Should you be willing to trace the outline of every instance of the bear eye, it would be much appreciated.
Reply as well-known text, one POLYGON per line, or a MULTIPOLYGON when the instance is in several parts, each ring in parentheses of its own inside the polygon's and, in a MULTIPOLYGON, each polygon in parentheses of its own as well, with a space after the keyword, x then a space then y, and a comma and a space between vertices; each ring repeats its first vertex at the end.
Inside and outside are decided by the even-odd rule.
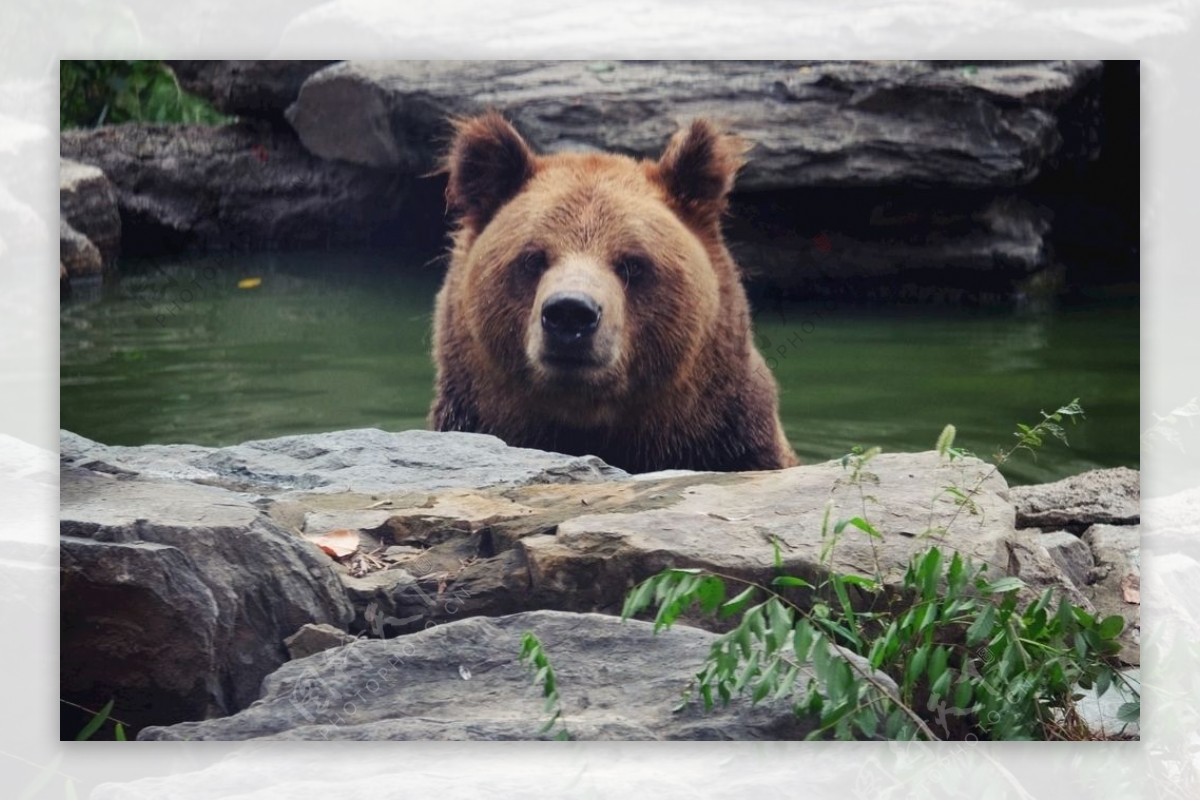
POLYGON ((540 276, 546 269, 548 265, 548 257, 544 250, 536 249, 530 249, 521 253, 516 260, 515 264, 522 273, 534 277, 540 276))
POLYGON ((635 282, 649 274, 652 268, 651 262, 645 256, 631 254, 622 257, 617 261, 616 268, 617 272, 627 284, 635 282))

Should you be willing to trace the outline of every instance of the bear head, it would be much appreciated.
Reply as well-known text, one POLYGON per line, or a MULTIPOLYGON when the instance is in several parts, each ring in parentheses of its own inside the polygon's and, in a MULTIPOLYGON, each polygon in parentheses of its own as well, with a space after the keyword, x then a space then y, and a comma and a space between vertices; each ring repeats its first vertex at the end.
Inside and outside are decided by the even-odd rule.
POLYGON ((723 243, 719 223, 746 148, 743 142, 703 120, 695 121, 672 137, 660 159, 647 162, 608 152, 537 155, 508 121, 495 112, 458 121, 446 160, 448 207, 459 216, 448 286, 439 300, 471 341, 456 344, 472 362, 471 373, 492 392, 519 391, 524 414, 542 415, 547 421, 578 426, 612 426, 668 393, 699 393, 707 377, 696 365, 714 340, 743 342, 749 333, 744 313, 739 274, 723 243))

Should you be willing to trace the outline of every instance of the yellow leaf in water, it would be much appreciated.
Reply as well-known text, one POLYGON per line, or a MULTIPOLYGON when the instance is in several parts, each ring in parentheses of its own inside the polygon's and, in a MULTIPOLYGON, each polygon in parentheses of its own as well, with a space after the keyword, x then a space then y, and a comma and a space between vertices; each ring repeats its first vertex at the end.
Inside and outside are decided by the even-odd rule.
POLYGON ((239 280, 237 285, 239 289, 250 289, 255 288, 261 285, 262 279, 258 277, 252 277, 239 280))

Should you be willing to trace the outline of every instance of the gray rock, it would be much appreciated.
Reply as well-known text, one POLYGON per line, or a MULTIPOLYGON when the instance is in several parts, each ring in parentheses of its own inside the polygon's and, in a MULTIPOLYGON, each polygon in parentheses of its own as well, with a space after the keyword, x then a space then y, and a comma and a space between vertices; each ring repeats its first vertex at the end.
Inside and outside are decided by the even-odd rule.
POLYGON ((1017 526, 1021 528, 1064 529, 1081 534, 1090 525, 1100 523, 1123 525, 1137 524, 1140 520, 1140 477, 1138 471, 1123 467, 1091 471, 1048 484, 1014 487, 1010 492, 1016 511, 1017 526))
POLYGON ((1072 580, 1066 571, 1051 554, 1045 544, 1042 535, 1034 531, 1016 531, 1008 542, 1009 558, 1007 573, 1021 578, 1028 586, 1019 596, 1026 603, 1032 602, 1047 589, 1054 589, 1058 596, 1090 613, 1095 610, 1087 595, 1072 580))
POLYGON ((1121 615, 1126 621, 1126 627, 1120 637, 1123 647, 1120 656, 1123 661, 1135 665, 1140 664, 1140 526, 1117 526, 1100 524, 1089 527, 1081 539, 1091 550, 1095 565, 1089 576, 1088 586, 1083 589, 1093 603, 1099 616, 1121 615))
POLYGON ((965 294, 977 300, 1008 303, 1031 277, 1050 265, 1050 212, 1046 207, 1009 195, 982 199, 968 191, 917 192, 901 190, 874 189, 858 191, 773 193, 750 193, 735 196, 725 228, 734 257, 753 278, 771 288, 802 297, 851 298, 855 301, 925 301, 960 302, 965 294))
POLYGON ((336 62, 330 61, 279 60, 235 61, 207 60, 203 61, 167 61, 183 88, 210 101, 216 109, 227 114, 282 121, 285 109, 294 102, 303 83, 314 72, 336 62))
POLYGON ((86 237, 75 229, 63 218, 60 222, 60 281, 64 270, 68 279, 99 276, 103 272, 104 266, 99 249, 86 237))
MULTIPOLYGON (((387 491, 423 491, 461 487, 481 487, 590 482, 626 475, 594 457, 577 457, 509 447, 494 436, 455 432, 406 431, 393 434, 375 429, 356 430, 280 437, 221 448, 211 448, 189 445, 106 446, 67 432, 60 434, 63 464, 111 472, 134 472, 157 478, 176 479, 277 495, 288 491, 369 493, 387 491)), ((331 520, 321 524, 336 528, 331 520)))
POLYGON ((256 249, 282 246, 319 246, 365 242, 395 220, 411 180, 387 171, 365 169, 314 158, 296 140, 291 131, 248 122, 222 126, 186 126, 131 124, 61 133, 62 156, 100 167, 115 186, 123 224, 125 252, 196 248, 256 249))
POLYGON ((975 187, 1025 184, 1061 153, 1060 110, 1096 82, 1099 62, 998 62, 975 66, 941 62, 455 62, 341 62, 309 77, 286 115, 304 143, 317 156, 421 174, 434 167, 449 115, 475 113, 491 106, 507 114, 541 152, 597 149, 657 157, 670 134, 689 118, 713 114, 755 144, 739 184, 742 190, 820 186, 873 186, 912 183, 975 187))
POLYGON ((279 528, 245 496, 218 488, 67 468, 61 473, 61 679, 64 698, 95 707, 116 698, 114 716, 136 725, 232 713, 257 699, 262 678, 288 659, 283 640, 308 622, 348 625, 352 614, 343 589, 327 560, 316 547, 279 528))
POLYGON ((354 642, 357 638, 338 628, 329 624, 306 624, 283 641, 291 660, 300 659, 327 650, 354 642))
POLYGON ((1128 686, 1121 682, 1114 682, 1103 695, 1098 695, 1095 687, 1087 689, 1077 688, 1082 697, 1075 704, 1076 709, 1085 724, 1095 736, 1106 739, 1126 738, 1135 739, 1140 738, 1140 723, 1123 723, 1119 718, 1119 711, 1122 704, 1135 702, 1141 694, 1140 668, 1132 668, 1120 671, 1121 676, 1128 686))
POLYGON ((1055 531, 1042 534, 1039 539, 1050 555, 1077 588, 1086 586, 1090 574, 1095 565, 1090 547, 1078 536, 1067 531, 1055 531))
POLYGON ((695 700, 680 712, 672 712, 692 676, 704 662, 715 634, 681 625, 655 635, 651 624, 599 615, 535 612, 497 618, 460 621, 392 640, 363 641, 285 665, 265 680, 262 701, 232 717, 143 729, 139 740, 508 740, 550 738, 538 731, 547 718, 539 688, 531 685, 531 672, 518 662, 522 633, 531 631, 540 639, 557 675, 565 728, 578 740, 765 740, 802 738, 812 728, 812 721, 795 717, 787 703, 766 702, 752 707, 744 698, 706 713, 695 700))
POLYGON ((121 220, 119 215, 116 191, 106 175, 98 168, 64 158, 60 160, 60 216, 62 220, 89 240, 98 250, 104 268, 111 267, 120 253, 121 241, 121 220))
MULTIPOLYGON (((937 543, 947 552, 957 550, 999 573, 1007 573, 1014 530, 1003 478, 993 472, 973 498, 977 513, 960 512, 946 494, 931 502, 937 488, 952 485, 972 488, 988 468, 979 460, 941 461, 934 452, 917 454, 882 454, 869 463, 867 514, 883 535, 878 541, 851 527, 845 530, 825 559, 821 558, 831 532, 822 537, 826 503, 831 501, 830 524, 864 513, 858 487, 849 483, 850 473, 838 461, 761 473, 696 475, 660 483, 638 482, 636 503, 613 504, 610 512, 594 501, 592 513, 575 514, 548 533, 527 535, 517 542, 528 564, 531 597, 542 605, 586 611, 619 611, 625 592, 637 582, 667 567, 700 567, 766 584, 772 579, 775 541, 786 571, 816 582, 833 570, 867 576, 881 575, 886 586, 897 587, 914 555, 937 543), (926 535, 927 530, 950 525, 950 535, 926 535)), ((511 494, 511 498, 533 506, 529 495, 511 494)), ((494 533, 502 524, 492 523, 494 533)))

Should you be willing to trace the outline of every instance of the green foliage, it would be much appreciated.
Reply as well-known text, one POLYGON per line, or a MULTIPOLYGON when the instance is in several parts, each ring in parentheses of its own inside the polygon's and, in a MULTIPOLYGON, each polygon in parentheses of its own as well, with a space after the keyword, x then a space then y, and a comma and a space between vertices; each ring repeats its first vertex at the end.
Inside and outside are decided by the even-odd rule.
MULTIPOLYGON (((915 738, 1058 739, 1074 737, 1074 687, 1095 687, 1101 693, 1122 680, 1112 662, 1125 621, 1118 616, 1098 619, 1049 591, 1022 607, 1017 598, 1025 583, 1010 575, 990 581, 985 567, 934 546, 912 557, 899 592, 907 601, 889 606, 873 579, 835 573, 815 588, 819 600, 806 610, 771 589, 751 585, 726 602, 726 578, 697 571, 669 569, 638 585, 623 606, 624 618, 654 607, 656 629, 669 626, 688 608, 742 615, 737 626, 714 641, 705 664, 696 675, 694 687, 706 709, 744 693, 755 703, 767 698, 789 697, 797 714, 812 716, 818 724, 811 737, 911 739, 915 738), (892 692, 873 670, 894 679, 899 692, 892 692), (865 596, 857 605, 851 599, 852 589, 865 596)), ((812 587, 809 581, 782 575, 771 584, 777 588, 812 587)), ((1127 704, 1122 720, 1136 720, 1137 709, 1127 704)))
POLYGON ((106 723, 112 723, 114 730, 114 739, 118 741, 127 741, 127 735, 124 723, 110 716, 116 699, 110 699, 100 710, 96 712, 75 737, 75 741, 84 741, 92 739, 106 723))
MULTIPOLYGON (((667 628, 689 611, 738 620, 736 627, 715 639, 682 704, 697 696, 706 709, 748 695, 752 703, 787 698, 796 714, 815 722, 810 739, 1077 739, 1090 736, 1075 710, 1078 687, 1102 694, 1118 683, 1133 700, 1121 706, 1117 717, 1126 724, 1137 722, 1140 712, 1138 693, 1117 671, 1118 637, 1126 624, 1119 615, 1099 619, 1049 590, 1030 601, 1023 581, 965 557, 940 540, 912 556, 899 586, 885 590, 877 553, 873 578, 834 571, 833 555, 840 538, 850 532, 875 544, 884 537, 870 519, 866 486, 879 480, 867 467, 880 450, 856 448, 841 461, 848 475, 841 482, 858 488, 860 513, 832 523, 832 501, 822 517, 820 560, 827 574, 820 582, 786 574, 778 543, 774 543, 774 579, 766 586, 698 569, 669 568, 639 584, 628 594, 621 614, 625 619, 653 609, 655 631, 667 628)), ((957 508, 946 527, 930 527, 923 535, 944 537, 961 512, 979 513, 973 499, 996 470, 1017 451, 1040 448, 1048 436, 1067 442, 1060 422, 1084 417, 1077 399, 1031 426, 1017 425, 1016 441, 971 488, 943 487, 932 503, 947 495, 957 508)), ((954 447, 955 428, 947 425, 935 444, 940 457, 953 461, 972 454, 954 447)))
POLYGON ((170 68, 158 61, 61 61, 60 66, 60 127, 64 129, 76 127, 92 127, 131 121, 198 124, 219 124, 230 119, 215 111, 207 102, 183 91, 170 68))
POLYGON ((538 733, 545 734, 558 724, 559 728, 555 735, 556 740, 571 740, 569 732, 562 720, 563 715, 558 690, 557 677, 540 641, 532 632, 525 632, 522 637, 522 645, 519 657, 522 664, 526 664, 534 672, 533 683, 541 686, 545 704, 545 711, 552 715, 544 724, 538 733))

